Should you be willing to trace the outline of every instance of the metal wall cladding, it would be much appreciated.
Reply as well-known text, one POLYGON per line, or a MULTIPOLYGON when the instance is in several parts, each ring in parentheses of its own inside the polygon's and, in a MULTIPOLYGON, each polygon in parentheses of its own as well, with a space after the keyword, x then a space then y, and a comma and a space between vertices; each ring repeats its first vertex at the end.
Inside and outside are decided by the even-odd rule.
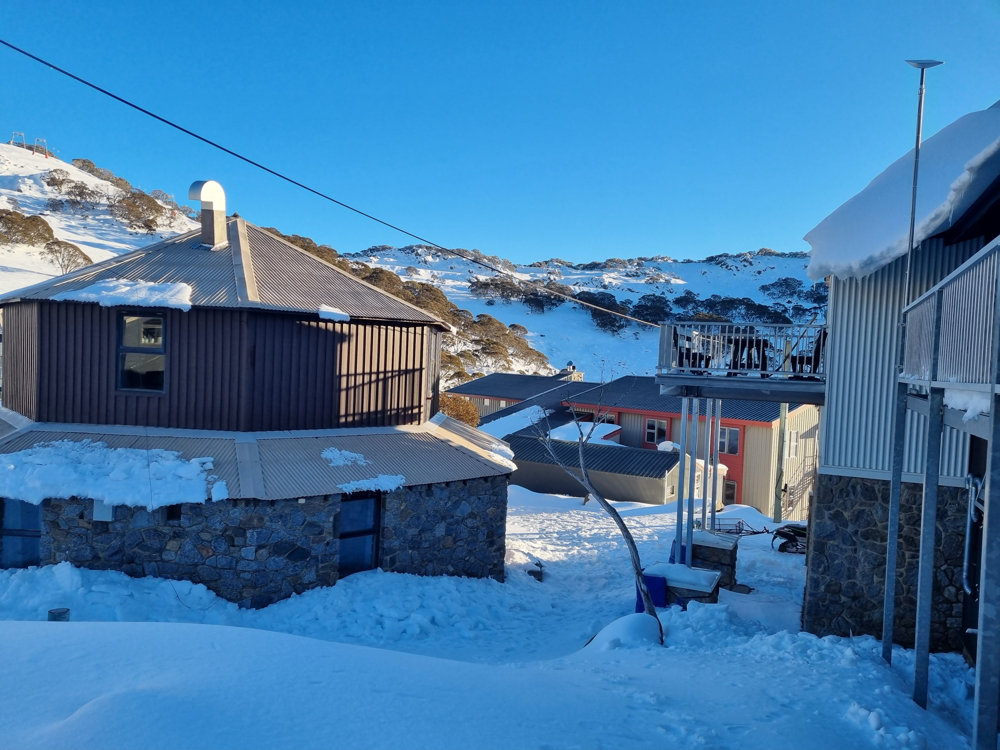
POLYGON ((15 302, 6 306, 6 405, 38 421, 230 430, 280 430, 417 424, 429 417, 425 394, 427 338, 439 335, 427 325, 301 320, 296 315, 219 309, 141 311, 163 317, 166 354, 165 388, 162 393, 118 389, 118 320, 121 310, 84 302, 15 302))
MULTIPOLYGON (((900 311, 904 303, 905 258, 900 258, 862 279, 831 279, 828 324, 826 405, 822 413, 821 436, 821 471, 888 478, 891 467, 892 430, 900 311)), ((911 300, 916 298, 976 253, 984 245, 981 239, 945 246, 939 237, 926 241, 914 252, 911 267, 911 300)), ((966 472, 967 438, 946 427, 942 452, 942 477, 962 477, 966 472)), ((903 471, 921 473, 924 439, 919 429, 919 415, 912 415, 907 433, 907 450, 903 471)))
POLYGON ((38 316, 39 302, 4 305, 3 314, 4 355, 2 363, 3 371, 3 385, 2 402, 4 406, 32 419, 38 419, 38 316))

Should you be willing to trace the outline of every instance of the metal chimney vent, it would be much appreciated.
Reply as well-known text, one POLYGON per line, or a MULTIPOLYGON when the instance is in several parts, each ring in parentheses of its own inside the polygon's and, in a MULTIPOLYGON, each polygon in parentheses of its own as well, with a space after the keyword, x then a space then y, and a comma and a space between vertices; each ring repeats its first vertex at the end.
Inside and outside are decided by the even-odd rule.
POLYGON ((201 235, 202 245, 213 249, 227 244, 226 225, 226 215, 225 192, 219 183, 213 180, 193 182, 189 190, 189 199, 201 201, 201 235))

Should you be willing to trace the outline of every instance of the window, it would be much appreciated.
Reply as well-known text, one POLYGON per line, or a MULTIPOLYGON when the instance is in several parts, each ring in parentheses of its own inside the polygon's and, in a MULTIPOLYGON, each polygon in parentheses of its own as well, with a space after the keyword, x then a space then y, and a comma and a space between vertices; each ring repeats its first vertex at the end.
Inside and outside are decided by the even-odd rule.
POLYGON ((39 564, 40 558, 41 513, 40 506, 16 500, 0 500, 0 564, 0 568, 25 567, 39 564))
POLYGON ((143 316, 131 314, 122 314, 120 323, 118 387, 122 389, 163 392, 164 388, 165 361, 164 320, 161 316, 143 316))
POLYGON ((739 428, 720 427, 719 432, 718 453, 735 455, 739 453, 739 428))
POLYGON ((658 444, 666 440, 667 432, 667 424, 666 420, 650 419, 646 419, 646 425, 645 442, 648 444, 658 444))
POLYGON ((799 432, 794 430, 787 432, 786 441, 786 457, 790 459, 797 458, 798 452, 799 432))
POLYGON ((377 567, 380 518, 380 499, 378 493, 358 493, 342 497, 339 518, 339 550, 338 573, 341 578, 348 575, 377 567))
POLYGON ((725 505, 730 505, 737 502, 737 485, 736 481, 730 480, 725 480, 724 484, 723 503, 725 505))

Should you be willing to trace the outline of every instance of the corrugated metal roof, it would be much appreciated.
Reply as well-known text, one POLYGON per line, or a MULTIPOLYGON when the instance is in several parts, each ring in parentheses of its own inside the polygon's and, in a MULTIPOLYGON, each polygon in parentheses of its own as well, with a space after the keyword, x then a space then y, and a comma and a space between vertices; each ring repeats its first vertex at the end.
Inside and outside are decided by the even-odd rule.
MULTIPOLYGON (((626 409, 652 413, 681 414, 681 396, 660 396, 660 388, 653 377, 635 376, 626 376, 569 399, 576 404, 590 406, 599 406, 606 410, 626 409)), ((770 423, 780 418, 780 404, 775 402, 722 399, 722 419, 770 423)), ((789 404, 789 411, 799 408, 802 404, 789 404)))
POLYGON ((191 305, 197 307, 213 307, 267 309, 314 314, 324 305, 338 309, 353 317, 364 319, 431 323, 443 328, 444 324, 426 312, 340 270, 237 217, 227 219, 228 245, 211 251, 201 245, 199 229, 54 279, 0 296, 0 303, 20 299, 50 299, 60 293, 83 289, 98 281, 110 279, 125 279, 155 283, 188 283, 191 287, 191 305))
POLYGON ((571 385, 570 381, 562 381, 559 375, 551 376, 515 374, 505 373, 493 373, 451 388, 446 392, 459 395, 472 395, 486 397, 524 400, 538 395, 562 385, 571 385))
MULTIPOLYGON (((584 461, 588 470, 632 476, 663 478, 679 463, 679 453, 626 447, 604 446, 585 444, 584 449, 584 461)), ((548 442, 559 460, 555 460, 547 448, 544 439, 513 435, 507 441, 514 452, 516 462, 522 461, 552 465, 562 464, 574 468, 579 468, 578 443, 553 440, 548 442)))
POLYGON ((44 443, 66 440, 77 442, 89 440, 105 443, 109 448, 160 449, 176 451, 185 459, 212 457, 214 475, 227 483, 230 498, 250 497, 272 500, 341 493, 341 484, 387 475, 404 477, 404 487, 508 474, 513 470, 502 457, 494 456, 451 431, 438 435, 438 425, 431 423, 418 428, 382 428, 317 431, 302 433, 234 433, 185 430, 177 434, 165 429, 151 429, 111 426, 105 433, 93 425, 56 425, 34 424, 0 438, 0 454, 10 454, 44 443), (333 466, 321 454, 329 447, 363 456, 365 462, 333 466))
POLYGON ((552 413, 567 411, 562 405, 563 401, 572 400, 580 394, 598 387, 601 384, 579 381, 562 383, 554 389, 524 400, 483 417, 480 422, 480 426, 488 424, 533 406, 537 406, 550 413, 548 421, 552 423, 552 413))

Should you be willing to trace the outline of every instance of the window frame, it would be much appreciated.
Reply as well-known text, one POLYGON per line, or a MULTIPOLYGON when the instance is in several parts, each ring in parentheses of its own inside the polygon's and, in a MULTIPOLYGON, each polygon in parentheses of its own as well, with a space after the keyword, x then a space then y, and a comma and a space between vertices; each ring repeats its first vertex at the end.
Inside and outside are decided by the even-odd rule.
POLYGON ((168 324, 165 311, 152 308, 148 310, 137 310, 127 309, 119 310, 117 318, 116 377, 116 390, 138 395, 139 394, 155 396, 166 393, 168 384, 167 349, 166 345, 168 324), (128 354, 136 354, 162 356, 163 360, 162 385, 159 389, 131 386, 124 384, 124 376, 126 371, 125 362, 128 354), (160 322, 160 342, 158 347, 142 346, 128 346, 125 342, 126 321, 129 317, 142 319, 157 318, 160 322))
POLYGON ((720 455, 740 455, 740 443, 741 439, 739 427, 719 426, 719 436, 717 444, 717 453, 720 455), (735 451, 728 450, 730 439, 735 434, 735 451))
POLYGON ((338 512, 337 526, 338 556, 337 566, 339 579, 352 574, 378 568, 380 563, 383 504, 383 494, 379 492, 358 492, 342 495, 340 499, 341 506, 338 512), (346 569, 342 565, 342 557, 339 550, 340 541, 344 539, 356 539, 370 536, 372 540, 370 567, 346 569), (343 532, 341 522, 344 503, 357 502, 365 502, 370 500, 373 504, 373 509, 371 526, 343 532))
POLYGON ((798 459, 799 430, 789 430, 786 436, 786 458, 791 459, 798 459))
POLYGON ((657 445, 661 442, 667 440, 668 432, 668 420, 664 419, 660 419, 653 417, 647 417, 645 421, 645 435, 644 439, 646 444, 657 445), (663 435, 662 440, 657 439, 661 424, 663 435), (654 439, 650 441, 650 434, 654 439))

